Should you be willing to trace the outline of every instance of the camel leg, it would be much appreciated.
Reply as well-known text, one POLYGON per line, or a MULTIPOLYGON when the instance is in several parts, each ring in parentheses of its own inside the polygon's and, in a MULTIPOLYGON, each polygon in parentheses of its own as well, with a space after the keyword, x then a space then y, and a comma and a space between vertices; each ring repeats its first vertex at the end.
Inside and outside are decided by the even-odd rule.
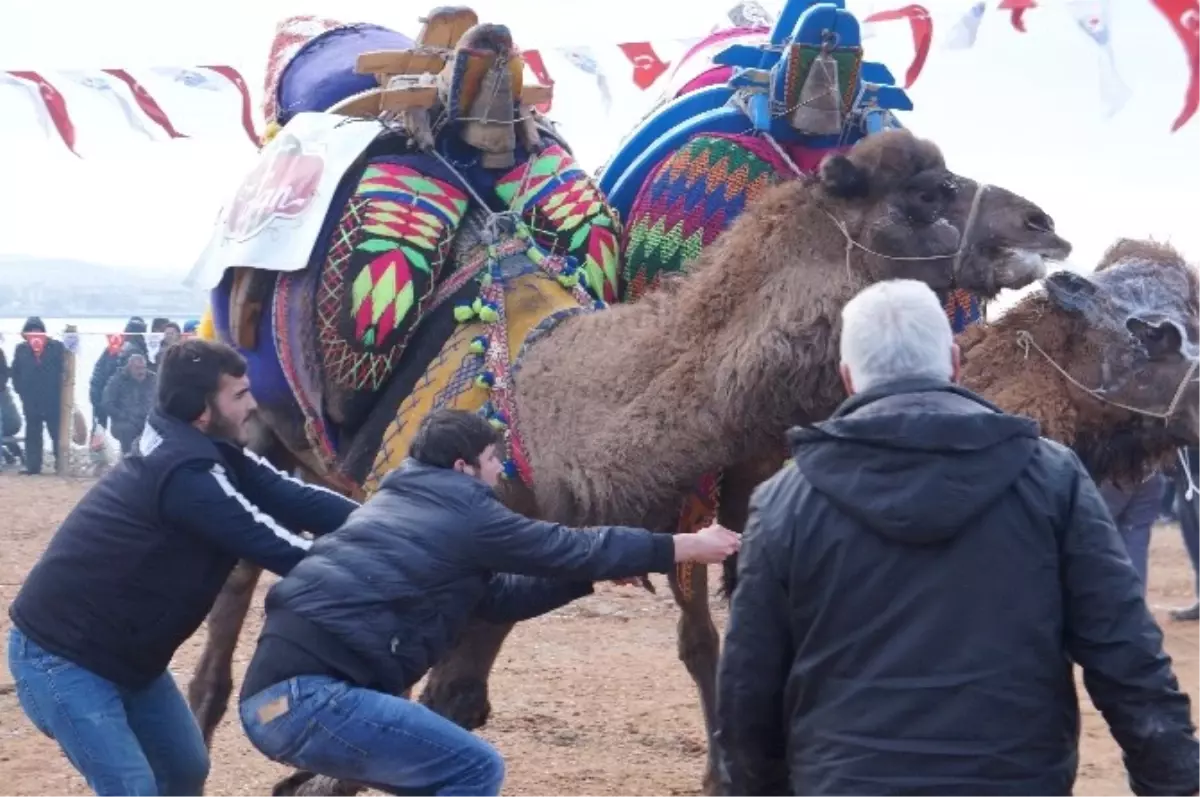
POLYGON ((262 569, 242 560, 230 575, 207 618, 207 637, 204 650, 195 668, 188 689, 189 704, 201 728, 206 745, 210 746, 213 733, 226 711, 233 686, 232 671, 232 657, 262 569))
POLYGON ((702 785, 704 794, 716 794, 718 786, 714 733, 716 729, 716 676, 720 645, 718 633, 709 609, 707 568, 701 565, 676 567, 669 577, 670 588, 682 612, 678 624, 678 655, 696 684, 700 697, 708 745, 708 752, 702 785))
POLYGON ((470 731, 486 725, 491 708, 488 696, 488 677, 504 641, 512 629, 513 625, 497 625, 473 619, 463 634, 458 644, 431 670, 427 684, 420 697, 419 702, 470 731))

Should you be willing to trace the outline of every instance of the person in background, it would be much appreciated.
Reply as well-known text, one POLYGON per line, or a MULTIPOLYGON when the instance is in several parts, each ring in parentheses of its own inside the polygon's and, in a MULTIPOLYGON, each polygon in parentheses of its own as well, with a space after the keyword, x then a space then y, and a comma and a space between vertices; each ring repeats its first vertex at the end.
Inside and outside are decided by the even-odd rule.
POLYGON ((246 449, 255 407, 244 360, 232 347, 193 339, 168 349, 160 374, 156 407, 133 451, 91 487, 60 526, 11 603, 8 659, 21 707, 34 726, 54 740, 97 795, 202 794, 210 763, 201 732, 167 667, 178 647, 198 630, 238 560, 243 558, 278 574, 287 575, 312 545, 300 530, 320 535, 338 528, 358 505, 345 497, 286 476, 246 449))
POLYGON ((89 385, 89 397, 93 413, 93 429, 108 430, 108 414, 103 407, 103 393, 107 385, 129 354, 136 352, 148 357, 145 338, 146 328, 145 320, 138 316, 133 316, 126 323, 120 348, 115 353, 107 349, 100 355, 93 367, 89 385))
POLYGON ((130 453, 136 440, 141 436, 148 416, 153 406, 156 386, 154 373, 150 371, 143 355, 135 353, 130 355, 123 366, 113 375, 103 393, 102 407, 111 420, 112 435, 118 440, 123 455, 130 453))
POLYGON ((789 432, 793 459, 753 493, 718 671, 717 747, 724 793, 743 795, 810 794, 1072 794, 1078 768, 1080 711, 1072 667, 1081 666, 1084 685, 1122 750, 1132 792, 1137 795, 1192 795, 1200 785, 1200 754, 1188 696, 1181 689, 1117 528, 1081 462, 1071 449, 1041 437, 1036 421, 1007 414, 957 384, 961 363, 947 318, 933 292, 923 282, 896 280, 874 284, 854 297, 842 312, 841 377, 849 397, 828 420, 789 432))
POLYGON ((539 616, 592 592, 592 581, 668 572, 680 561, 717 564, 736 552, 739 536, 714 524, 696 533, 676 536, 617 526, 575 529, 518 515, 500 503, 494 491, 504 467, 496 452, 502 437, 480 414, 442 408, 426 416, 412 442, 409 459, 383 479, 379 490, 336 533, 316 543, 309 557, 272 588, 267 598, 265 627, 243 683, 240 705, 242 724, 253 744, 268 757, 317 774, 359 781, 400 794, 498 795, 504 777, 503 759, 487 742, 418 703, 402 697, 452 647, 472 618, 507 624, 539 616))
POLYGON ((23 422, 22 417, 9 389, 10 368, 4 351, 0 347, 0 468, 18 464, 23 458, 20 447, 14 438, 19 434, 23 422))
POLYGON ((46 333, 45 325, 39 317, 29 317, 22 328, 22 335, 26 337, 15 349, 12 367, 12 384, 21 401, 25 418, 25 469, 21 472, 30 475, 38 475, 42 472, 44 439, 43 430, 49 433, 53 452, 58 452, 65 357, 65 348, 61 342, 49 337, 41 338, 40 354, 29 336, 46 333))
POLYGON ((159 348, 155 355, 154 365, 155 371, 165 355, 165 351, 171 346, 179 342, 182 338, 182 331, 179 325, 173 321, 169 321, 162 326, 162 338, 159 345, 159 348))
POLYGON ((1119 485, 1114 482, 1106 482, 1099 486, 1101 496, 1116 524, 1130 559, 1141 581, 1144 594, 1148 584, 1148 567, 1149 551, 1152 528, 1160 513, 1165 479, 1161 473, 1155 472, 1139 483, 1132 485, 1119 485))
POLYGON ((1181 622, 1194 622, 1200 619, 1200 549, 1200 492, 1195 488, 1200 479, 1200 449, 1194 446, 1179 450, 1180 460, 1172 470, 1172 474, 1176 497, 1176 511, 1180 528, 1196 581, 1195 592, 1198 599, 1189 606, 1171 610, 1169 615, 1173 620, 1181 622))

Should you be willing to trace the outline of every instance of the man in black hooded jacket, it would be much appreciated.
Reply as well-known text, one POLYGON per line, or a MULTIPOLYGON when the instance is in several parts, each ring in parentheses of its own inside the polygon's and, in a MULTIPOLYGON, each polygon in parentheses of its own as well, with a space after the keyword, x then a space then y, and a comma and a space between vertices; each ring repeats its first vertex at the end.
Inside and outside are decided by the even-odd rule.
POLYGON ((12 369, 12 380, 14 388, 21 400, 25 418, 25 474, 41 474, 43 457, 43 427, 47 431, 51 440, 52 452, 58 453, 60 418, 65 358, 65 349, 62 343, 46 335, 45 323, 38 317, 28 317, 22 329, 22 334, 26 339, 15 348, 12 369), (31 335, 41 335, 38 341, 31 342, 31 335))
POLYGON ((1036 422, 1007 414, 957 385, 959 352, 933 293, 922 283, 896 280, 867 288, 843 312, 842 377, 850 397, 828 421, 790 432, 793 460, 754 494, 718 677, 718 734, 724 789, 731 794, 1070 794, 1077 774, 1080 721, 1072 664, 1081 665, 1085 686, 1122 749, 1135 795, 1197 793, 1197 745, 1188 697, 1181 692, 1127 552, 1096 488, 1071 450, 1040 437, 1036 422))

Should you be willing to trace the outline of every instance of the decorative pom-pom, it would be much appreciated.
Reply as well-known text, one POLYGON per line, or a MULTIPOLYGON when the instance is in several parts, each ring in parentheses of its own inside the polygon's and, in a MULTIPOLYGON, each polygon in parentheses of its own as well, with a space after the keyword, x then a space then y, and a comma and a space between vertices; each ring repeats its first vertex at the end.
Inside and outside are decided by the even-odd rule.
POLYGON ((495 383, 495 375, 490 371, 485 371, 477 376, 475 381, 477 386, 487 389, 490 389, 495 383))
POLYGON ((471 306, 472 311, 476 314, 479 314, 485 305, 480 297, 476 297, 472 303, 471 306))
POLYGON ((493 276, 489 273, 484 273, 480 278, 480 283, 482 287, 487 287, 491 285, 493 281, 493 276))
POLYGON ((497 416, 488 419, 491 426, 496 429, 502 431, 506 430, 508 426, 501 416, 497 416))
POLYGON ((597 310, 603 310, 607 308, 607 304, 604 301, 598 300, 593 303, 593 308, 597 310))
POLYGON ((499 317, 498 311, 492 305, 488 304, 482 306, 478 311, 479 318, 486 323, 492 323, 498 321, 499 317))
POLYGON ((509 458, 504 460, 503 465, 503 476, 507 479, 517 479, 519 474, 517 466, 513 459, 509 458))
POLYGON ((476 314, 472 307, 467 305, 457 305, 454 309, 454 317, 457 322, 466 322, 474 318, 476 314))
POLYGON ((484 335, 480 335, 473 338, 469 346, 469 352, 473 354, 484 354, 489 344, 489 338, 484 335))
POLYGON ((565 287, 570 288, 574 287, 580 283, 580 274, 569 274, 564 272, 559 274, 557 278, 558 282, 565 287))

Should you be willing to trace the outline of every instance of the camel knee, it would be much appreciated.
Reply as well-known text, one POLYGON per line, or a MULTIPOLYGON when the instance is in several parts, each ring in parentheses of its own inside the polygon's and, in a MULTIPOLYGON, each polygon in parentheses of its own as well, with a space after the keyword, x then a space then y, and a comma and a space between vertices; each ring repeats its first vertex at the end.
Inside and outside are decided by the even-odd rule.
POLYGON ((717 630, 710 617, 706 614, 702 617, 691 617, 686 614, 680 620, 678 639, 678 657, 693 675, 701 674, 710 675, 715 668, 720 650, 720 640, 717 630))

